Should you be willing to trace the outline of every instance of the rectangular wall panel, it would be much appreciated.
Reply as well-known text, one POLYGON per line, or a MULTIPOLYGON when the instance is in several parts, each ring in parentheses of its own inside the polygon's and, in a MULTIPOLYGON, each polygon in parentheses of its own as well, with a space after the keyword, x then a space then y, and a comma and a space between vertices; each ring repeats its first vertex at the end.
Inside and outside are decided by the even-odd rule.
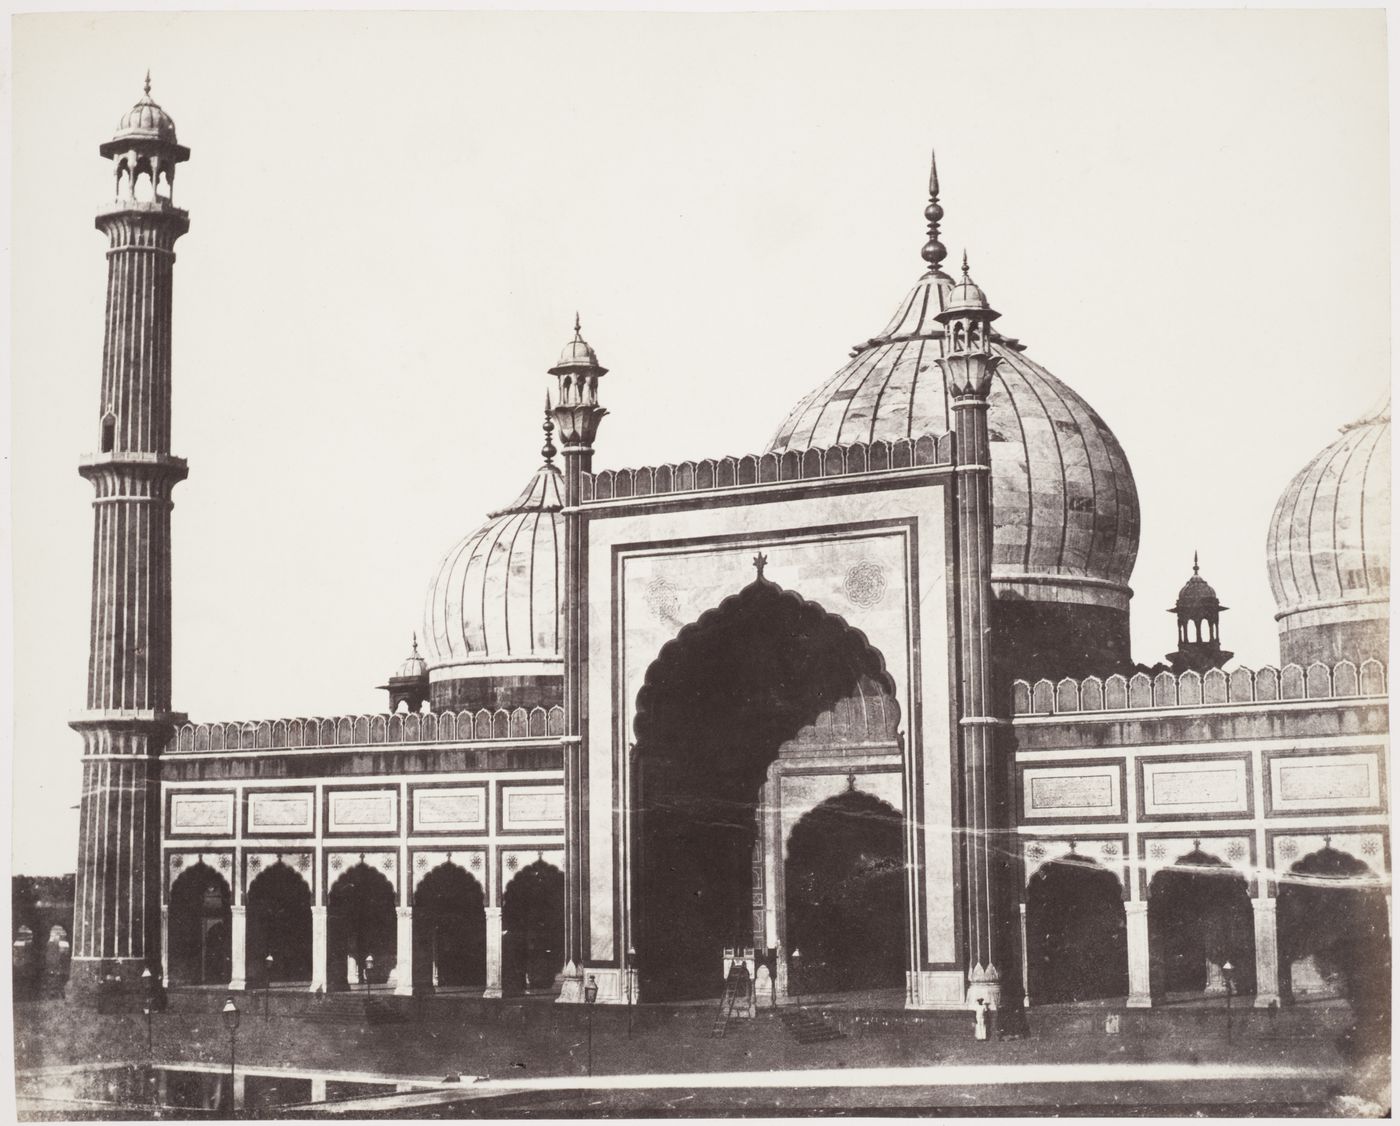
POLYGON ((561 830, 564 824, 564 794, 562 786, 502 786, 502 831, 561 830))
POLYGON ((1141 762, 1140 812, 1146 818, 1182 818, 1250 814, 1252 807, 1248 762, 1244 759, 1224 758, 1199 760, 1145 760, 1141 762))
POLYGON ((1269 758, 1268 769, 1272 812, 1286 813, 1331 810, 1378 809, 1382 803, 1379 754, 1372 750, 1360 753, 1307 755, 1279 755, 1269 758))
POLYGON ((191 835, 207 837, 232 835, 234 830, 234 794, 189 794, 173 793, 170 799, 169 833, 173 835, 191 835))
POLYGON ((1022 820, 1061 819, 1077 820, 1122 817, 1122 767, 1118 762, 1080 764, 1062 767, 1027 767, 1022 770, 1022 820))
POLYGON ((416 833, 457 832, 484 832, 487 827, 486 789, 480 786, 443 788, 418 787, 412 791, 412 831, 416 833))
POLYGON ((339 834, 396 832, 398 827, 398 790, 355 791, 330 791, 327 800, 327 832, 339 834))
POLYGON ((269 835, 311 833, 314 829, 314 794, 310 791, 294 793, 259 793, 255 791, 247 793, 247 821, 246 830, 249 835, 269 835))

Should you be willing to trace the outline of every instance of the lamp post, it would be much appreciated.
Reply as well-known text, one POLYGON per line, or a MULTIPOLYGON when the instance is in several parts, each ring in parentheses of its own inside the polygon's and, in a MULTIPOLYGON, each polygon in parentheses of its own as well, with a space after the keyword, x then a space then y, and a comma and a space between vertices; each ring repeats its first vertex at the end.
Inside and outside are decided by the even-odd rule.
POLYGON ((801 950, 795 947, 791 955, 789 993, 800 993, 801 950))
POLYGON ((1232 1042, 1232 1012, 1233 976, 1234 968, 1228 959, 1222 966, 1222 975, 1224 979, 1227 1013, 1227 1043, 1232 1042))
POLYGON ((367 1003, 370 998, 372 990, 371 975, 373 967, 374 961, 372 953, 367 953, 363 962, 363 970, 365 981, 367 1003))
POLYGON ((587 1013, 588 1013, 587 1028, 588 1075, 592 1077, 593 1071, 593 1010, 598 996, 598 987, 595 975, 589 975, 584 990, 587 1013))
POLYGON ((221 1015, 230 1038, 230 1073, 229 1106, 231 1115, 236 1109, 234 1089, 236 1080, 236 1034, 239 1026, 241 1014, 232 996, 229 996, 222 1010, 221 1015))
POLYGON ((264 1002, 264 1020, 266 1025, 269 1018, 270 994, 270 988, 274 964, 274 956, 270 951, 265 958, 265 979, 264 1002))
POLYGON ((636 952, 634 947, 630 943, 627 951, 626 970, 627 994, 626 998, 628 1019, 627 1030, 627 1036, 630 1041, 633 1034, 633 1009, 636 985, 634 968, 636 952))

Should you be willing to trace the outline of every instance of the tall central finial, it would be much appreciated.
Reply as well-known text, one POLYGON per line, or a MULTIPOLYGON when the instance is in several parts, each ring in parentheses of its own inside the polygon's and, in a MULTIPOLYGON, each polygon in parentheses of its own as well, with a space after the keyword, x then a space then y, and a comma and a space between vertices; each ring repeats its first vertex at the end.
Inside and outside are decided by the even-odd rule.
POLYGON ((547 391, 546 396, 543 429, 545 437, 541 453, 547 465, 552 465, 554 457, 557 451, 552 439, 555 426, 552 415, 552 409, 549 395, 547 391))
POLYGON ((948 253, 940 238, 940 224, 944 211, 939 202, 939 184, 936 163, 936 152, 931 157, 931 166, 929 184, 930 201, 924 213, 928 223, 928 239, 921 251, 921 257, 927 264, 931 273, 941 273, 941 265, 946 258, 948 253))
POLYGON ((1193 575, 1199 575, 1199 562, 1198 551, 1193 551, 1193 575))
POLYGON ((581 336, 581 322, 579 313, 576 310, 574 329, 576 338, 581 336))
POLYGON ((149 67, 145 75, 144 87, 144 92, 145 96, 149 97, 151 89, 151 77, 149 67))
POLYGON ((970 281, 969 272, 969 264, 967 252, 965 248, 962 254, 962 264, 961 269, 963 281, 966 283, 970 281))

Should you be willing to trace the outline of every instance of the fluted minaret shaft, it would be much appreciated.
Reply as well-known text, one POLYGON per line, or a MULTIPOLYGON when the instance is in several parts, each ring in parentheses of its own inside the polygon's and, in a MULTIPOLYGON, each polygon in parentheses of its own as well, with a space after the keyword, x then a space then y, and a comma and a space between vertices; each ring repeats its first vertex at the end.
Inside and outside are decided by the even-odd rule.
POLYGON ((158 757, 178 717, 171 710, 171 493, 187 473, 185 461, 171 455, 171 326, 174 243, 188 228, 188 215, 169 198, 175 168, 189 153, 175 142, 173 122, 149 99, 149 90, 100 151, 114 161, 118 199, 95 222, 108 237, 108 278, 102 372, 95 431, 97 449, 78 468, 95 490, 90 652, 85 709, 72 723, 83 736, 84 760, 75 897, 72 997, 89 1000, 103 979, 116 979, 128 989, 139 989, 143 969, 160 977, 160 801, 158 757))

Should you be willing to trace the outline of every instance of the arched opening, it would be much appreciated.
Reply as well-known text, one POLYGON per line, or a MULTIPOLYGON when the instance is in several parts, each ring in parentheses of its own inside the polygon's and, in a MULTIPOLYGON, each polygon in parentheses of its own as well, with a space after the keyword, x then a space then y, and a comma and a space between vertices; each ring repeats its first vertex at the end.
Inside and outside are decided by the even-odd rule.
POLYGON ((278 862, 263 870, 249 886, 246 898, 247 907, 246 978, 249 983, 309 983, 312 976, 312 931, 311 892, 305 880, 284 863, 278 862), (270 976, 267 957, 270 953, 272 957, 270 976))
POLYGON ((115 417, 109 412, 103 417, 101 425, 101 452, 108 453, 113 452, 115 441, 115 417))
POLYGON ((1285 996, 1297 1000, 1340 995, 1349 999, 1358 1023, 1376 1030, 1389 1025, 1391 965, 1388 911, 1382 887, 1367 863, 1329 846, 1298 861, 1280 881, 1277 911, 1281 983, 1285 996))
POLYGON ((564 964, 565 885, 562 872, 542 859, 519 869, 506 886, 502 900, 503 990, 508 993, 551 989, 564 964))
POLYGON ((155 198, 154 183, 149 159, 143 157, 138 160, 135 168, 132 192, 134 199, 138 202, 153 202, 155 198))
POLYGON ((1028 993, 1033 1003, 1039 1004, 1122 997, 1128 993, 1126 923, 1120 882, 1113 874, 1087 858, 1069 856, 1046 863, 1031 878, 1027 894, 1027 963, 1029 972, 1028 993))
POLYGON ((1255 960, 1253 911, 1246 878, 1222 861, 1196 849, 1154 875, 1148 889, 1149 949, 1151 953, 1151 986, 1154 1000, 1163 1001, 1172 993, 1224 993, 1228 984, 1237 995, 1255 993, 1255 960), (1228 983, 1224 966, 1231 966, 1228 983))
POLYGON ((419 882, 413 893, 414 984, 438 988, 484 988, 486 981, 486 945, 484 897, 481 885, 459 865, 448 862, 436 867, 419 882))
POLYGON ((367 981, 372 984, 385 983, 396 964, 396 900, 393 887, 382 873, 361 862, 349 868, 336 880, 327 899, 327 987, 333 990, 347 988, 367 981), (367 960, 371 955, 372 969, 367 960))
POLYGON ((790 992, 819 992, 903 987, 905 980, 905 920, 903 818, 897 810, 873 795, 851 790, 819 804, 800 819, 789 837, 785 871, 785 934, 788 951, 800 950, 800 972, 789 969, 790 992))
POLYGON ((859 632, 818 606, 760 577, 685 628, 665 646, 650 668, 637 698, 634 814, 632 825, 636 949, 643 996, 658 1000, 712 997, 722 990, 724 948, 765 947, 762 866, 756 855, 760 789, 781 745, 837 701, 856 693, 863 677, 872 678, 889 696, 895 694, 881 657, 859 632))
POLYGON ((227 985, 231 979, 230 889, 223 877, 202 862, 188 868, 177 878, 170 891, 168 912, 169 924, 168 968, 171 983, 200 985, 227 985))

